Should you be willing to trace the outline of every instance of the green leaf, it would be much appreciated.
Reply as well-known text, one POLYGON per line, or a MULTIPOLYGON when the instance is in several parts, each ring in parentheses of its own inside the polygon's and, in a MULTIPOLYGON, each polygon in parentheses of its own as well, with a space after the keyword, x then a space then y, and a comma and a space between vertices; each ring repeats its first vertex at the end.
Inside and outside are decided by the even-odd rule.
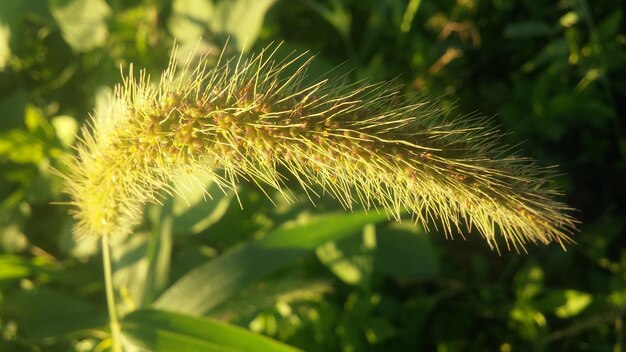
POLYGON ((436 277, 439 271, 439 265, 437 253, 425 234, 412 224, 402 224, 395 223, 379 228, 367 227, 362 238, 350 237, 338 242, 330 242, 317 248, 318 258, 338 277, 347 284, 357 284, 367 287, 372 272, 401 279, 422 279, 436 277), (370 231, 372 236, 367 236, 370 231))
POLYGON ((153 277, 154 273, 149 275, 148 272, 151 259, 148 254, 150 244, 151 234, 144 232, 138 232, 130 235, 122 236, 115 236, 111 238, 112 254, 113 258, 113 279, 115 287, 121 292, 124 292, 124 301, 131 304, 120 305, 120 309, 122 313, 135 309, 134 307, 141 306, 144 300, 150 297, 151 293, 149 291, 154 283, 153 277))
POLYGON ((352 21, 351 14, 340 1, 330 1, 330 7, 319 2, 307 0, 303 2, 310 7, 335 28, 335 29, 345 41, 350 42, 350 30, 352 26, 352 21))
POLYGON ((537 55, 529 61, 523 65, 522 70, 526 73, 531 72, 541 67, 557 62, 563 62, 567 60, 569 53, 569 49, 567 41, 564 39, 559 38, 552 41, 545 45, 537 55))
POLYGON ((7 280, 13 280, 28 277, 35 274, 49 275, 51 269, 52 263, 45 258, 41 257, 29 258, 13 255, 2 255, 0 258, 0 282, 7 280))
POLYGON ((371 274, 373 270, 373 252, 376 248, 376 228, 372 225, 367 225, 363 232, 363 236, 354 236, 335 242, 329 242, 317 248, 316 253, 319 260, 323 263, 339 278, 345 283, 355 285, 359 285, 365 288, 369 286, 371 274))
POLYGON ((535 297, 544 290, 544 273, 542 268, 535 262, 530 261, 520 270, 519 270, 515 276, 514 281, 516 291, 516 295, 520 301, 523 301, 531 299, 535 297))
POLYGON ((418 10, 421 4, 421 0, 410 0, 407 6, 402 19, 401 28, 402 32, 408 33, 410 31, 414 17, 418 10))
POLYGON ((146 257, 148 264, 146 273, 145 288, 141 304, 142 306, 146 306, 152 303, 153 299, 165 289, 169 281, 169 277, 171 264, 171 255, 173 244, 173 232, 172 232, 174 217, 172 213, 172 206, 173 200, 169 199, 162 207, 152 209, 159 210, 152 219, 153 227, 148 243, 146 257))
POLYGON ((24 16, 25 8, 25 1, 15 0, 17 1, 0 1, 0 71, 2 71, 6 66, 11 56, 11 43, 18 39, 12 36, 12 32, 19 28, 24 16))
POLYGON ((6 295, 3 300, 11 303, 0 306, 0 313, 3 318, 12 318, 17 320, 22 328, 21 334, 33 340, 41 340, 52 337, 60 336, 81 330, 98 328, 106 323, 105 314, 93 305, 61 290, 43 286, 45 287, 28 288, 6 295))
MULTIPOLYGON (((27 236, 24 233, 24 227, 25 223, 31 214, 31 209, 28 203, 23 200, 24 192, 19 190, 3 200, 0 204, 0 250, 7 253, 17 253, 26 249, 29 243, 27 236)), ((0 142, 1 145, 1 137, 0 142)))
POLYGON ((11 56, 10 41, 11 34, 10 31, 10 27, 6 24, 0 21, 0 71, 4 69, 11 56))
POLYGON ((71 116, 63 115, 52 117, 51 122, 52 126, 53 126, 58 139, 66 146, 71 146, 75 140, 78 130, 78 124, 76 120, 71 116))
POLYGON ((211 19, 211 15, 214 11, 213 4, 210 0, 174 0, 172 4, 172 13, 169 18, 168 27, 170 31, 175 38, 183 43, 197 41, 197 39, 204 35, 209 23, 211 19))
POLYGON ((240 51, 250 48, 257 38, 261 29, 266 13, 276 0, 233 0, 229 1, 221 1, 217 3, 212 23, 214 31, 228 34, 235 42, 235 44, 240 51))
POLYGON ((553 302, 553 306, 548 308, 553 309, 556 315, 561 318, 570 318, 578 315, 588 307, 592 303, 593 299, 592 295, 585 292, 573 290, 561 290, 552 292, 543 300, 553 302))
POLYGON ((385 319, 377 317, 370 317, 365 323, 365 336, 370 345, 374 345, 379 344, 389 339, 397 334, 397 329, 393 325, 390 320, 385 319))
POLYGON ((623 14, 621 10, 616 10, 609 15, 599 23, 595 29, 601 38, 608 40, 614 40, 614 38, 620 31, 620 26, 621 28, 623 14))
POLYGON ((550 26, 546 23, 542 21, 538 20, 529 20, 525 21, 521 21, 509 24, 505 29, 504 33, 506 37, 514 39, 521 39, 540 36, 546 36, 551 34, 552 30, 550 26))
POLYGON ((176 196, 173 200, 173 233, 177 235, 192 234, 197 234, 205 230, 222 218, 230 206, 234 193, 224 194, 216 183, 212 183, 210 176, 203 179, 195 178, 189 182, 198 184, 193 184, 189 187, 177 187, 175 192, 176 196), (207 193, 212 198, 207 202, 207 193))
POLYGON ((562 16, 559 20, 560 25, 564 27, 564 28, 568 28, 574 25, 580 21, 580 17, 578 13, 575 11, 569 11, 569 12, 562 16))
POLYGON ((0 120, 0 130, 7 130, 13 128, 23 127, 23 122, 24 112, 28 98, 27 93, 24 89, 20 88, 19 81, 16 79, 12 81, 11 80, 3 81, 1 83, 7 84, 14 88, 4 95, 0 101, 0 120))
POLYGON ((374 268, 377 273, 384 274, 397 278, 408 279, 422 279, 436 277, 439 272, 439 259, 436 250, 425 233, 412 224, 391 224, 390 226, 382 227, 377 234, 377 249, 375 253, 375 264, 374 268))
POLYGON ((104 0, 49 0, 50 10, 60 29, 64 39, 70 46, 74 50, 78 52, 84 52, 104 45, 108 35, 108 29, 106 20, 112 11, 104 0))
POLYGON ((177 39, 184 43, 195 42, 208 30, 214 33, 228 36, 240 51, 251 47, 258 37, 266 13, 276 0, 234 0, 213 2, 209 0, 175 0, 172 6, 172 13, 169 23, 170 30, 177 39))
POLYGON ((304 220, 302 223, 293 223, 276 230, 259 242, 259 245, 269 248, 297 248, 311 250, 329 241, 335 241, 353 234, 367 224, 379 222, 388 218, 386 214, 363 212, 356 212, 349 214, 343 213, 327 215, 304 220))
MULTIPOLYGON (((279 306, 295 306, 301 303, 318 302, 322 300, 325 294, 332 294, 334 287, 332 281, 318 280, 308 280, 301 277, 301 273, 297 272, 293 273, 289 272, 288 274, 280 275, 263 280, 255 284, 235 295, 229 300, 214 308, 211 312, 211 316, 217 319, 222 320, 242 322, 253 320, 261 312, 273 311, 279 306)), ((253 325, 249 325, 251 329, 253 325)))
POLYGON ((280 351, 300 351, 295 348, 256 334, 242 328, 230 325, 214 320, 155 310, 137 310, 125 316, 121 323, 123 334, 139 346, 148 350, 161 352, 172 351, 178 352, 207 351, 247 351, 251 352, 280 351))
POLYGON ((29 132, 34 135, 37 135, 41 137, 41 139, 50 140, 56 134, 52 126, 47 120, 44 115, 41 109, 29 104, 26 107, 24 115, 24 122, 28 131, 29 132))
POLYGON ((20 164, 31 164, 38 165, 40 161, 44 158, 44 143, 34 135, 23 130, 18 129, 14 129, 0 134, 0 158, 9 160, 9 161, 20 164))
POLYGON ((231 250, 217 258, 192 270, 171 286, 155 303, 155 308, 199 315, 204 314, 251 284, 286 266, 326 242, 346 237, 362 229, 366 224, 383 221, 388 217, 384 214, 359 212, 350 214, 330 215, 322 216, 276 230, 263 239, 247 243, 231 250))

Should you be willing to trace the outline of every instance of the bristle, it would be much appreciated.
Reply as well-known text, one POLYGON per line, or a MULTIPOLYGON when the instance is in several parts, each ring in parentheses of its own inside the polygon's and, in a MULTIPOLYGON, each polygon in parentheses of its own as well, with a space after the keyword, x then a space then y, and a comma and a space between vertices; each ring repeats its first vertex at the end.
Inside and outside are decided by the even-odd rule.
POLYGON ((308 86, 303 84, 309 62, 295 55, 278 63, 272 59, 275 48, 268 48, 245 60, 241 56, 208 70, 206 57, 194 66, 187 62, 181 69, 174 58, 156 85, 143 70, 137 77, 131 71, 117 87, 108 107, 96 112, 91 125, 83 129, 83 136, 67 179, 78 221, 76 232, 81 235, 92 235, 128 233, 139 222, 143 203, 158 201, 159 194, 172 191, 181 173, 195 175, 208 174, 223 188, 235 189, 241 178, 277 189, 287 198, 291 197, 285 186, 285 179, 296 179, 312 200, 322 192, 332 195, 344 208, 351 209, 357 204, 367 209, 380 207, 397 219, 405 209, 421 224, 438 226, 449 236, 475 227, 493 248, 497 248, 496 233, 503 237, 508 248, 523 249, 525 243, 567 242, 576 224, 567 207, 553 198, 559 194, 547 183, 553 171, 510 153, 498 140, 498 133, 487 120, 476 116, 453 119, 435 104, 403 97, 392 84, 347 83, 345 78, 323 80, 308 86))

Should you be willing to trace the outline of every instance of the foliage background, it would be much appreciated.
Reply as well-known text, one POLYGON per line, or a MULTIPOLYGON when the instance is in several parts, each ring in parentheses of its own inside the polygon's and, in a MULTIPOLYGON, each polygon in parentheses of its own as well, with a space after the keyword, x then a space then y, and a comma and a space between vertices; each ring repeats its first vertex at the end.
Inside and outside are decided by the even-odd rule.
MULTIPOLYGON (((181 46, 181 52, 219 50, 230 36, 228 53, 261 48, 272 42, 284 42, 278 56, 305 49, 318 56, 310 72, 312 79, 338 66, 353 79, 396 80, 407 93, 436 97, 460 116, 476 112, 493 118, 507 134, 502 138, 545 165, 559 164, 559 183, 582 226, 566 252, 555 246, 527 248, 528 254, 491 252, 476 233, 451 241, 434 232, 425 235, 410 223, 365 225, 362 214, 335 215, 316 224, 314 216, 341 210, 324 198, 314 208, 305 201, 274 206, 254 186, 241 185, 242 211, 231 194, 212 193, 216 198, 206 203, 192 197, 191 209, 180 199, 169 199, 164 208, 148 206, 145 222, 133 237, 116 239, 116 281, 123 313, 155 305, 194 315, 204 315, 243 327, 306 350, 342 351, 475 350, 537 350, 622 351, 624 342, 624 309, 626 305, 626 251, 624 247, 626 181, 626 35, 623 5, 616 1, 562 0, 558 1, 470 0, 442 1, 348 0, 142 0, 25 0, 0 2, 0 337, 1 351, 107 350, 106 313, 99 250, 95 240, 74 240, 66 207, 50 204, 66 200, 59 180, 48 167, 62 168, 78 129, 131 62, 156 75, 165 67, 174 40, 181 46), (327 243, 287 241, 288 252, 268 252, 255 245, 279 232, 295 234, 300 226, 317 233, 333 227, 327 243), (195 290, 169 300, 180 303, 192 298, 201 303, 183 308, 163 302, 163 295, 193 268, 198 269, 195 290), (361 231, 338 226, 352 221, 361 231)), ((139 317, 139 331, 149 326, 139 317)))

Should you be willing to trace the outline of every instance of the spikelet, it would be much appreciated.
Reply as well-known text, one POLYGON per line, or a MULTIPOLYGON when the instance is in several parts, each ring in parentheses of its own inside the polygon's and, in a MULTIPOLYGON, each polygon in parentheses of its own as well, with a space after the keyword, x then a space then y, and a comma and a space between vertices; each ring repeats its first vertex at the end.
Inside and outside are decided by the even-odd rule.
POLYGON ((287 179, 296 180, 313 200, 323 192, 335 198, 348 210, 359 204, 366 209, 381 208, 397 219, 405 209, 424 226, 438 224, 448 236, 477 228, 492 248, 497 248, 496 235, 501 234, 509 248, 522 249, 526 243, 568 242, 576 221, 567 214, 569 208, 553 199, 558 194, 547 182, 553 172, 512 154, 497 141, 499 132, 488 126, 488 120, 476 117, 451 118, 434 104, 402 97, 391 83, 370 84, 363 82, 349 85, 344 78, 322 80, 309 86, 303 83, 309 61, 302 64, 301 54, 277 63, 273 58, 275 48, 268 48, 245 60, 241 57, 207 68, 206 57, 195 66, 187 62, 181 70, 173 52, 169 67, 155 86, 143 70, 137 77, 131 72, 117 88, 107 108, 97 110, 89 125, 83 128, 81 142, 66 179, 78 222, 75 232, 80 235, 115 235, 129 232, 140 221, 142 205, 147 202, 157 202, 163 191, 171 193, 183 175, 207 175, 225 189, 235 189, 241 179, 277 189, 288 199, 292 196, 284 185, 287 179), (291 75, 284 74, 288 68, 296 71, 291 75))

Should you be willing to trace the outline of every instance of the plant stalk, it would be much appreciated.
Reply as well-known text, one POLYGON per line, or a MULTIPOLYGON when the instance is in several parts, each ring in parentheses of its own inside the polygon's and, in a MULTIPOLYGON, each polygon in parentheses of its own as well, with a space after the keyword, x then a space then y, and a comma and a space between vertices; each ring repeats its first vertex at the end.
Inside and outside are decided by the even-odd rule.
POLYGON ((112 346, 112 352, 122 352, 120 341, 121 328, 117 314, 114 291, 113 287, 112 266, 109 237, 106 231, 102 237, 102 251, 106 296, 109 318, 109 323, 111 332, 112 346))

